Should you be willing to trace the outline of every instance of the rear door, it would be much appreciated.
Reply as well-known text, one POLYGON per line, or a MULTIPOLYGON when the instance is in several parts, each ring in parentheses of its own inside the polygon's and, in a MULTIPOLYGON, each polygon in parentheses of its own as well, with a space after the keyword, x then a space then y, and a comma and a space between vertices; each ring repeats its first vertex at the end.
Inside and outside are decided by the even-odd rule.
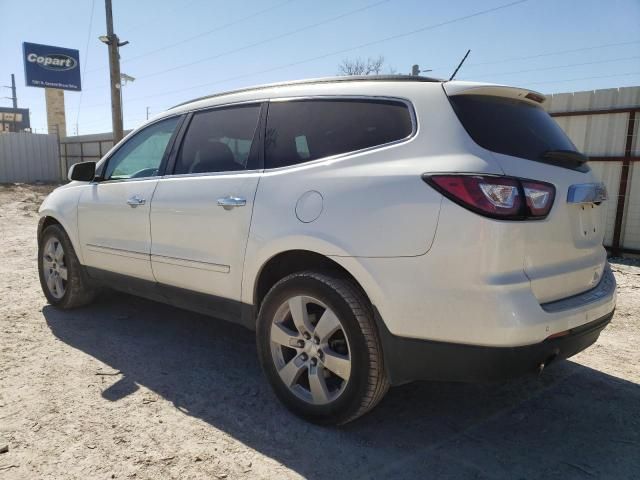
POLYGON ((262 104, 245 104, 195 112, 190 119, 183 139, 175 157, 173 171, 159 180, 151 205, 151 262, 155 279, 162 284, 239 301, 244 257, 251 219, 254 199, 261 172, 261 153, 258 147, 262 104))
POLYGON ((580 161, 576 148, 558 125, 541 107, 544 97, 537 93, 514 88, 500 87, 454 88, 446 89, 453 107, 466 130, 478 145, 492 152, 506 175, 548 182, 556 187, 555 201, 549 216, 543 220, 517 223, 524 243, 524 270, 531 282, 532 290, 541 303, 555 300, 579 293, 594 287, 601 277, 606 261, 606 253, 602 245, 604 233, 603 222, 604 207, 597 196, 579 199, 568 192, 578 189, 600 193, 593 175, 588 166, 580 161))

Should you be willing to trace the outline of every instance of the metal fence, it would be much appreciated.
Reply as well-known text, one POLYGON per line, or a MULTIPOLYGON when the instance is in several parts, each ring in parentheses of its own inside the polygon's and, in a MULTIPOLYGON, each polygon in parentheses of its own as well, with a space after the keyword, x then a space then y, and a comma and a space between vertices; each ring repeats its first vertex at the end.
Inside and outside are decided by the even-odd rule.
POLYGON ((609 194, 609 200, 605 214, 605 245, 618 255, 624 252, 640 254, 640 163, 640 143, 637 138, 640 125, 640 87, 621 88, 550 95, 546 108, 581 151, 589 155, 591 166, 596 176, 606 184, 609 194))
MULTIPOLYGON (((113 137, 111 133, 85 135, 63 138, 60 142, 60 149, 61 163, 66 173, 73 164, 86 161, 97 161, 113 147, 113 137)), ((125 135, 130 131, 124 131, 125 135)))
POLYGON ((53 135, 26 133, 0 133, 0 183, 33 182, 58 182, 62 179, 57 136, 53 135))

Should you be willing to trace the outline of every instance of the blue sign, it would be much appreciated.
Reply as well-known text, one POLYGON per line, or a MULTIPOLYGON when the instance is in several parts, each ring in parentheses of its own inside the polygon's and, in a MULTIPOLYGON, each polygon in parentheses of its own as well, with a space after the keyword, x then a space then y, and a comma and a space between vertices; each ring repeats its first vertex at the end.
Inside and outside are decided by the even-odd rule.
POLYGON ((36 87, 81 91, 81 81, 79 57, 79 50, 23 42, 24 65, 26 85, 36 87))

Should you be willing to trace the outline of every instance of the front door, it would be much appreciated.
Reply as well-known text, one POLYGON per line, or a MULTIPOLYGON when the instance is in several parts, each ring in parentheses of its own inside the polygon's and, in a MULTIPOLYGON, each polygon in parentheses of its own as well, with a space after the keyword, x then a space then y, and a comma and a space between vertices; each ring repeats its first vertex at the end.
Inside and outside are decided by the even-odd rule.
POLYGON ((123 143, 106 161, 106 165, 102 166, 102 179, 87 186, 80 197, 78 208, 78 220, 80 244, 84 261, 86 266, 153 281, 149 255, 151 242, 149 216, 151 199, 157 184, 169 144, 179 123, 180 117, 172 117, 155 123, 145 128, 123 143))
POLYGON ((151 205, 151 260, 154 276, 159 283, 229 299, 240 300, 242 269, 250 225, 254 198, 260 176, 257 143, 261 104, 250 104, 196 112, 192 117, 175 160, 174 173, 159 180, 151 205))

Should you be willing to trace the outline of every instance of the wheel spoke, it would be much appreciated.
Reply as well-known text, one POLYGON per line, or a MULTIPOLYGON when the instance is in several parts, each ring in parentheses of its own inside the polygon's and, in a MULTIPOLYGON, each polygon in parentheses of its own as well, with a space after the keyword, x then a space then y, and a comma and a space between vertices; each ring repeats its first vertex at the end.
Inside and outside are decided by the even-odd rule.
POLYGON ((305 365, 302 359, 298 355, 291 360, 278 372, 281 378, 289 388, 295 384, 303 370, 305 369, 305 365))
POLYGON ((52 260, 52 262, 55 257, 55 252, 54 243, 53 239, 50 239, 47 244, 46 247, 46 255, 52 260))
POLYGON ((323 368, 318 366, 311 366, 308 372, 308 376, 311 394, 315 404, 326 404, 329 400, 329 392, 325 380, 323 368))
POLYGON ((327 308, 322 315, 319 320, 315 328, 314 333, 318 338, 319 336, 320 343, 325 343, 329 338, 332 335, 342 327, 337 317, 331 309, 327 308))
POLYGON ((288 347, 297 347, 297 344, 299 336, 297 332, 292 331, 280 324, 274 323, 271 328, 271 341, 283 346, 288 347))
POLYGON ((62 283, 62 279, 60 277, 56 277, 54 278, 56 289, 56 293, 61 296, 64 294, 64 288, 62 283))
POLYGON ((46 278, 46 282, 50 292, 53 294, 55 291, 55 283, 54 276, 53 274, 49 274, 46 278))
POLYGON ((43 258, 43 266, 45 270, 52 269, 53 265, 53 260, 47 257, 49 256, 45 255, 43 258))
POLYGON ((312 330, 308 317, 306 306, 306 302, 302 296, 298 296, 291 298, 288 302, 289 307, 293 321, 297 329, 301 333, 308 332, 312 330))
POLYGON ((348 380, 350 373, 351 363, 348 357, 339 354, 330 350, 324 350, 324 357, 322 360, 322 362, 327 369, 343 379, 348 380))
POLYGON ((54 257, 55 255, 55 259, 58 263, 62 263, 64 252, 62 247, 60 243, 58 243, 55 248, 55 252, 54 257))
POLYGON ((58 267, 58 271, 59 273, 61 278, 66 281, 68 280, 67 276, 68 276, 67 268, 65 267, 60 266, 58 267))

